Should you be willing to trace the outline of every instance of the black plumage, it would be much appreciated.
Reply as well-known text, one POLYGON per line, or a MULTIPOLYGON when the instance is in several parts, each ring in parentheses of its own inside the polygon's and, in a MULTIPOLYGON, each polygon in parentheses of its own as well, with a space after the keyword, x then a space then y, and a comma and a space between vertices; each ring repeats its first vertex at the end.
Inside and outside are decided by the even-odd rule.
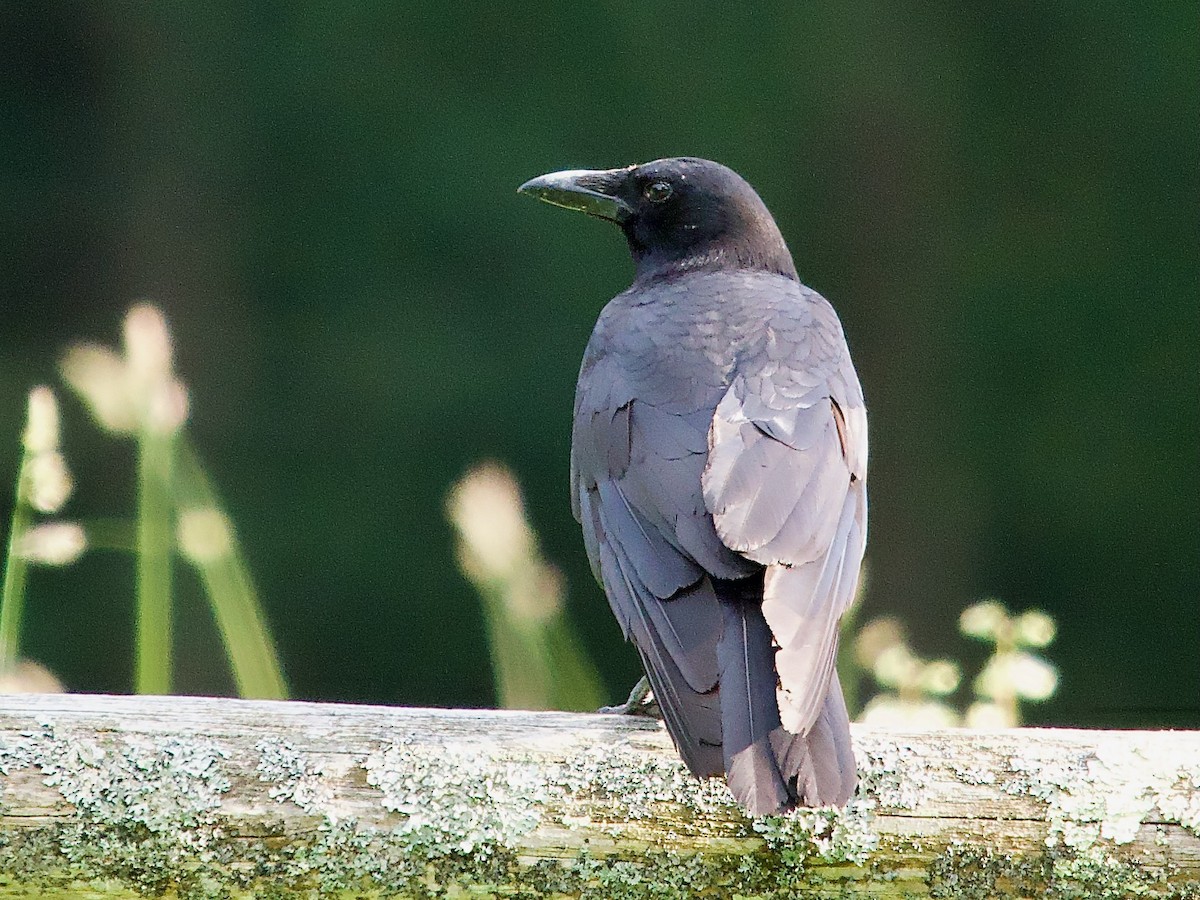
POLYGON ((572 499, 591 562, 625 635, 638 648, 669 731, 687 765, 698 777, 724 774, 735 797, 753 814, 773 813, 797 805, 843 805, 853 791, 856 775, 846 712, 834 667, 840 618, 853 599, 865 545, 867 429, 863 397, 839 321, 829 303, 799 282, 789 251, 770 213, 749 184, 723 165, 696 159, 669 159, 621 170, 558 172, 529 182, 521 189, 550 202, 616 222, 626 235, 636 266, 635 282, 603 309, 585 352, 576 394, 571 463, 572 499))

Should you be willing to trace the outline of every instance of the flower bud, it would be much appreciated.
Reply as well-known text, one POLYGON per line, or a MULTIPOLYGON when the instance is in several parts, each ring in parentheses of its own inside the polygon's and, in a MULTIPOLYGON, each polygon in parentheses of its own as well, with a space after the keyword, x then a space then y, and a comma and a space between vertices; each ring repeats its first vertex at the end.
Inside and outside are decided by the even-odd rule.
POLYGON ((21 556, 29 561, 46 565, 61 566, 73 563, 87 548, 87 539, 83 528, 78 523, 62 521, 42 523, 26 531, 20 536, 17 547, 21 556))

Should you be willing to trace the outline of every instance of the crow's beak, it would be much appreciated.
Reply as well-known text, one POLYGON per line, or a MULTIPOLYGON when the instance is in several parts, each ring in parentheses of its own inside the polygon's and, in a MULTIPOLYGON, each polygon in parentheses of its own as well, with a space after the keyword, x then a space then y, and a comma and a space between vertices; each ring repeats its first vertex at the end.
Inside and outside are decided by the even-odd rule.
POLYGON ((528 181, 518 188, 518 192, 530 194, 545 202, 620 224, 633 213, 633 208, 618 195, 631 168, 608 170, 570 170, 547 174, 528 181))

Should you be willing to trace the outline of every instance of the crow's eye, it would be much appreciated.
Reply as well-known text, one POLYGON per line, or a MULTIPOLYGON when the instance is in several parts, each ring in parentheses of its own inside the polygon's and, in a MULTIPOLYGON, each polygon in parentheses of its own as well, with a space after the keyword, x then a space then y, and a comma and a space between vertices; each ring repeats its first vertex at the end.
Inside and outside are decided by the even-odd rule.
POLYGON ((644 195, 647 200, 652 203, 661 203, 668 199, 673 193, 673 187, 669 182, 658 181, 652 183, 645 188, 644 195))

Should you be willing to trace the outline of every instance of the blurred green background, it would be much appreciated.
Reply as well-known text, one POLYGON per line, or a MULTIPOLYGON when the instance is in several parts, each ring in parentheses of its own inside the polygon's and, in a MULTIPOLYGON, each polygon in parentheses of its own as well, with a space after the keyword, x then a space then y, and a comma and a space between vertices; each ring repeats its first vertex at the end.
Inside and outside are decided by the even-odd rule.
MULTIPOLYGON (((639 671, 590 575, 566 494, 569 424, 577 363, 598 310, 632 275, 623 241, 611 227, 516 196, 516 185, 544 171, 696 154, 727 162, 754 183, 780 222, 804 280, 833 300, 845 324, 872 413, 870 581, 861 616, 898 614, 922 653, 963 656, 956 615, 985 594, 1052 612, 1061 631, 1049 654, 1063 672, 1057 697, 1029 713, 1035 722, 1106 726, 1200 725, 1200 334, 1198 260, 1200 65, 1193 3, 759 3, 735 14, 727 3, 214 3, 6 3, 0 34, 0 485, 15 471, 27 389, 53 379, 62 348, 81 337, 115 343, 125 308, 149 298, 167 311, 192 399, 190 428, 244 541, 296 697, 413 704, 488 705, 494 701, 480 601, 457 569, 443 502, 452 481, 482 457, 514 466, 546 554, 566 572, 570 609, 615 701, 639 671)), ((132 560, 96 554, 67 569, 33 573, 23 647, 77 691, 131 688, 132 560)), ((73 398, 66 403, 65 450, 80 486, 68 514, 122 514, 133 505, 132 447, 98 434, 73 398)), ((178 686, 188 693, 232 690, 209 611, 181 573, 178 686)))

